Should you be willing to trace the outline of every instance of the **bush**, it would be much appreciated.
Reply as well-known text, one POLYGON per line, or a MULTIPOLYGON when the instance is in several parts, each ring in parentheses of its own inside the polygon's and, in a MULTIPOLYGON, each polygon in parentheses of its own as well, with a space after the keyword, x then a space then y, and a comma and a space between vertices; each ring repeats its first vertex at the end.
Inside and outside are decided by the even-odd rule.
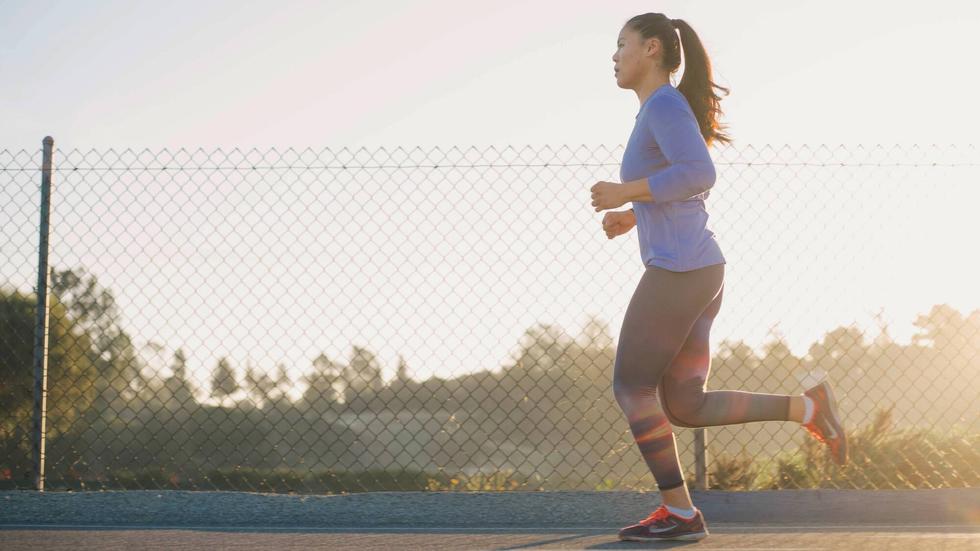
POLYGON ((855 431, 848 431, 849 462, 841 468, 830 459, 828 447, 807 435, 796 452, 776 456, 771 472, 754 467, 752 458, 732 458, 722 457, 712 462, 709 472, 710 488, 727 490, 807 488, 902 489, 955 487, 970 487, 980 485, 980 434, 941 434, 925 429, 894 429, 892 407, 877 411, 871 424, 855 431))

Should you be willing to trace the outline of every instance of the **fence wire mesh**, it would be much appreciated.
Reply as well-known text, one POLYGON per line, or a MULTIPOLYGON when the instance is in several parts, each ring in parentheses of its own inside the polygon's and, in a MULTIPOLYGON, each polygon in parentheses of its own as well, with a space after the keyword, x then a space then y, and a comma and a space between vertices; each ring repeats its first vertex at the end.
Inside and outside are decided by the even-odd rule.
MULTIPOLYGON (((623 147, 600 146, 209 151, 55 150, 51 207, 51 290, 46 489, 168 488, 306 492, 469 489, 487 490, 656 488, 610 390, 616 341, 625 308, 642 270, 635 230, 609 241, 590 202, 589 188, 599 180, 617 181, 623 147)), ((851 463, 837 468, 795 421, 706 427, 708 487, 728 489, 801 488, 927 488, 977 485, 980 480, 980 306, 977 252, 980 156, 974 146, 818 146, 715 147, 718 178, 707 202, 710 224, 727 258, 724 305, 712 328, 712 366, 707 388, 795 394, 825 376, 834 386, 851 442, 851 463)), ((0 151, 3 261, 0 272, 0 488, 31 487, 32 360, 37 278, 40 151, 0 151)), ((695 429, 675 428, 681 463, 693 484, 695 429)))

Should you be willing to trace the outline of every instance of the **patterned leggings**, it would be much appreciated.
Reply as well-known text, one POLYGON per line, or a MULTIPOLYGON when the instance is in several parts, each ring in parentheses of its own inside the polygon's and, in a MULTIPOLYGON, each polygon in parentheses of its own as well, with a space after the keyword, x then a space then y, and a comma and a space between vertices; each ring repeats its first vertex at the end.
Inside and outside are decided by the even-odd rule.
POLYGON ((720 308, 724 283, 724 263, 685 272, 675 272, 652 266, 647 267, 627 308, 617 348, 614 371, 613 388, 616 400, 625 414, 633 436, 660 490, 676 489, 684 484, 671 424, 690 428, 771 420, 789 420, 789 405, 791 396, 728 390, 704 391, 710 367, 709 336, 710 327, 720 308))

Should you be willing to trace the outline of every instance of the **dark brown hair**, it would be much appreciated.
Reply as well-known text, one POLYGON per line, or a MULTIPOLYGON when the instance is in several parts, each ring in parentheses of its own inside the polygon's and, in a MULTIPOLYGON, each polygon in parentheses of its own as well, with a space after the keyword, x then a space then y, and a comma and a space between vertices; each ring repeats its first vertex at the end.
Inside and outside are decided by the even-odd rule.
POLYGON ((724 143, 731 143, 732 138, 720 130, 727 127, 718 123, 716 118, 722 113, 719 104, 721 97, 715 94, 714 88, 724 91, 727 96, 730 90, 712 82, 711 65, 710 60, 697 34, 685 21, 678 19, 672 20, 661 13, 647 13, 633 17, 624 25, 641 34, 644 40, 657 37, 663 46, 663 68, 672 73, 679 68, 681 61, 681 47, 683 47, 685 66, 683 76, 677 88, 686 98, 695 116, 706 144, 710 146, 714 140, 724 143), (675 29, 680 31, 679 39, 675 29))

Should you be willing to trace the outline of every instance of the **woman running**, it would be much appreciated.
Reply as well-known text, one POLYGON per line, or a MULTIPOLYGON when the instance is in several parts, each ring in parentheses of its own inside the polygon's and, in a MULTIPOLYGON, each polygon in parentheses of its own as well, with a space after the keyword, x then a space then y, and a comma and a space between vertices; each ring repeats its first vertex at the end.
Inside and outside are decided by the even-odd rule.
POLYGON ((705 391, 710 365, 709 330, 722 302, 725 260, 713 233, 706 228, 705 200, 717 176, 707 148, 714 140, 730 144, 731 138, 720 131, 715 117, 721 112, 712 87, 729 90, 712 82, 710 61, 696 33, 686 22, 657 13, 648 13, 631 18, 621 30, 613 59, 618 87, 635 91, 641 104, 623 156, 619 183, 599 182, 591 188, 593 205, 597 212, 632 202, 632 210, 606 213, 602 223, 609 240, 636 226, 645 270, 627 307, 617 347, 613 380, 614 394, 627 419, 633 437, 660 490, 663 504, 646 518, 618 532, 623 540, 699 540, 709 535, 701 511, 693 506, 679 463, 672 425, 690 428, 773 420, 798 421, 815 438, 828 445, 833 460, 842 465, 847 461, 846 438, 829 384, 825 381, 797 396, 725 390, 705 391), (675 89, 669 78, 680 66, 682 46, 685 63, 683 78, 675 89))

